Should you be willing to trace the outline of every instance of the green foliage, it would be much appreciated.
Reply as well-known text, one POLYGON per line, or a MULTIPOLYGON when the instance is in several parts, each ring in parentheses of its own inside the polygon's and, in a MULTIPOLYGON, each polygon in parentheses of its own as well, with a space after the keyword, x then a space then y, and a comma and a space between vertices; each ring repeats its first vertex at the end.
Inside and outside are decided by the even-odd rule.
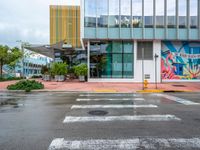
POLYGON ((44 85, 41 83, 34 80, 23 80, 21 81, 20 81, 15 84, 10 85, 6 88, 9 90, 25 90, 26 92, 30 92, 32 90, 40 89, 44 89, 44 85))
POLYGON ((87 65, 85 64, 81 64, 79 65, 74 67, 74 71, 77 76, 87 76, 88 68, 87 70, 87 65))
POLYGON ((68 71, 67 68, 67 64, 65 63, 55 62, 54 64, 53 62, 51 69, 51 73, 53 76, 58 75, 66 75, 68 71))
POLYGON ((15 77, 1 78, 0 76, 0 82, 6 81, 19 80, 23 79, 23 77, 15 77))
POLYGON ((7 65, 11 67, 12 68, 14 68, 17 62, 18 60, 19 62, 19 59, 23 57, 23 54, 20 49, 16 48, 18 47, 12 48, 12 49, 7 46, 4 46, 0 45, 0 71, 1 77, 3 72, 2 69, 3 65, 7 65))
POLYGON ((43 74, 49 74, 49 68, 46 66, 42 66, 41 70, 41 74, 45 75, 43 74))

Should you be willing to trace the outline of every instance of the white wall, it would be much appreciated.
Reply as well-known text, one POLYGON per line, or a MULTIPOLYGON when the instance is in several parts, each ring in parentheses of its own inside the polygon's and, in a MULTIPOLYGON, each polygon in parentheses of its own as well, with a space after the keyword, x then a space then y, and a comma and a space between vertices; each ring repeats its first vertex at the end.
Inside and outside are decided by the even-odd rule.
MULTIPOLYGON (((157 54, 158 55, 157 62, 157 81, 160 82, 161 82, 161 73, 160 75, 161 69, 161 41, 154 41, 153 44, 153 55, 157 54)), ((144 60, 144 74, 150 74, 150 79, 147 80, 150 82, 155 82, 155 58, 152 59, 154 60, 144 60)), ((134 42, 135 48, 135 70, 134 68, 135 74, 135 81, 138 82, 142 82, 142 60, 137 60, 137 43, 136 41, 134 42)))

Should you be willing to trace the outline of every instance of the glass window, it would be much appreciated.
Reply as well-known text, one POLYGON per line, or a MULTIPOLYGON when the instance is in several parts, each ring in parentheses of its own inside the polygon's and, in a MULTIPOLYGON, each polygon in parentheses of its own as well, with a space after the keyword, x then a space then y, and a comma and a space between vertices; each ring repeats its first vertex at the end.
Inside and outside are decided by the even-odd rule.
POLYGON ((85 17, 84 21, 85 27, 96 27, 96 4, 95 2, 97 1, 91 0, 87 0, 83 1, 85 2, 85 17))
POLYGON ((108 0, 100 0, 102 1, 97 0, 97 18, 98 24, 97 22, 98 27, 107 27, 108 25, 108 0))
POLYGON ((197 28, 198 24, 198 4, 197 0, 190 0, 190 28, 197 28))
POLYGON ((142 27, 142 0, 132 0, 132 16, 133 16, 132 20, 132 24, 134 28, 142 27))
POLYGON ((178 12, 179 16, 179 28, 186 28, 187 24, 187 16, 186 18, 187 14, 187 0, 181 0, 181 2, 180 0, 178 4, 179 14, 178 12))
POLYGON ((109 19, 108 17, 109 21, 108 19, 109 25, 109 27, 119 27, 119 0, 109 0, 109 19))
POLYGON ((137 58, 138 60, 142 60, 142 50, 144 47, 144 60, 153 60, 153 42, 138 42, 137 54, 137 58))
POLYGON ((165 16, 164 11, 164 0, 156 0, 156 27, 159 28, 163 28, 164 26, 164 14, 165 16))
POLYGON ((170 28, 175 28, 176 26, 176 0, 167 0, 167 27, 170 28))
POLYGON ((153 26, 153 0, 144 0, 144 18, 145 28, 152 28, 153 26))
POLYGON ((130 23, 131 11, 131 0, 126 0, 126 2, 121 1, 121 26, 122 28, 126 28, 130 27, 130 23))
POLYGON ((133 76, 133 43, 131 42, 111 42, 105 43, 107 42, 96 43, 92 43, 91 41, 90 50, 90 77, 93 78, 132 78, 133 76))

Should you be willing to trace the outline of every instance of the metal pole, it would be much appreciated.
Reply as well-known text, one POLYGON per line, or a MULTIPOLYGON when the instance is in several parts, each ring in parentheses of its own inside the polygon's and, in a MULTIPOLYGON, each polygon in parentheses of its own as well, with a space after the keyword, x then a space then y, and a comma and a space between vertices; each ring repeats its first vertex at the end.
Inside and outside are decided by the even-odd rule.
POLYGON ((142 89, 144 90, 144 48, 142 48, 142 86, 143 88, 142 89))
POLYGON ((157 61, 158 55, 156 53, 154 57, 155 57, 155 78, 156 90, 158 88, 157 85, 157 61))
POLYGON ((22 58, 22 76, 24 79, 24 43, 23 42, 21 43, 22 55, 23 55, 22 58))

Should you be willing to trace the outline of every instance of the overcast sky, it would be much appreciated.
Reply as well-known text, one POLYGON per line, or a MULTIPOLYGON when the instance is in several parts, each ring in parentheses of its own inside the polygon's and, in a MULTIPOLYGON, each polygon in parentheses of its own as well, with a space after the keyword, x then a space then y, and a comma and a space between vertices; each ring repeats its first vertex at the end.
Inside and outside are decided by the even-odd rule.
POLYGON ((17 46, 20 44, 15 41, 20 40, 34 44, 49 44, 49 5, 60 5, 58 4, 67 5, 79 5, 79 0, 0 0, 0 44, 4 45, 13 46, 17 46))

